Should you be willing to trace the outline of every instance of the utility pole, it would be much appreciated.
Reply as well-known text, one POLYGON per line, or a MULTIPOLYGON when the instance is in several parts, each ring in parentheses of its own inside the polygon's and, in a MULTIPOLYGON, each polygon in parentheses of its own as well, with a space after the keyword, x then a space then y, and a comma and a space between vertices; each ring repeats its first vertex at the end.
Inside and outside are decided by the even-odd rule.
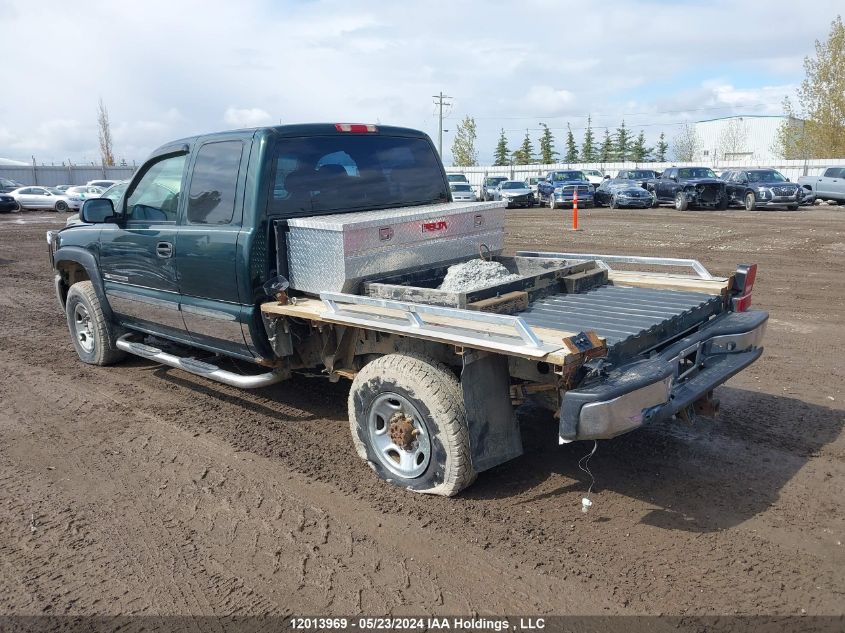
POLYGON ((438 151, 442 161, 443 122, 443 107, 452 105, 444 100, 453 97, 446 95, 444 95, 442 91, 437 95, 433 95, 435 105, 439 105, 438 151))

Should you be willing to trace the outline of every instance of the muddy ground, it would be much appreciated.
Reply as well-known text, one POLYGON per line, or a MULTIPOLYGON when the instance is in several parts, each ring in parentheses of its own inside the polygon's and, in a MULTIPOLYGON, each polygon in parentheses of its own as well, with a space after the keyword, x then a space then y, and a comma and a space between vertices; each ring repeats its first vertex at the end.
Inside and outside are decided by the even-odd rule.
POLYGON ((558 447, 553 417, 534 408, 520 410, 526 452, 522 458, 481 475, 473 487, 456 499, 421 497, 379 482, 353 451, 345 418, 348 386, 305 377, 255 392, 243 392, 138 359, 104 370, 79 363, 53 295, 44 231, 64 221, 53 214, 29 213, 0 216, 0 614, 340 614, 501 613, 840 614, 845 610, 845 389, 845 209, 817 208, 795 212, 677 212, 670 210, 582 212, 582 232, 563 230, 565 211, 527 210, 509 212, 507 247, 696 257, 712 270, 729 274, 737 262, 760 262, 754 305, 771 311, 764 359, 717 391, 723 410, 718 422, 666 422, 601 444, 591 463, 597 482, 590 514, 579 512, 587 481, 575 463, 590 447, 581 443, 558 447))

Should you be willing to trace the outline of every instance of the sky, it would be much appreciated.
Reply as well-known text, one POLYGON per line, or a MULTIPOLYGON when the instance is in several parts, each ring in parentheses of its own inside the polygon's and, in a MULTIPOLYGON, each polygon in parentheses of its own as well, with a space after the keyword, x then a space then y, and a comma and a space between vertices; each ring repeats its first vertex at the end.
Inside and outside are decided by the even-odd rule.
POLYGON ((580 143, 588 114, 599 137, 623 121, 636 134, 642 129, 652 144, 662 130, 670 141, 684 122, 738 114, 781 114, 783 96, 792 95, 803 78, 803 58, 813 53, 815 39, 825 40, 841 1, 731 0, 604 0, 600 2, 460 0, 387 2, 383 0, 148 0, 129 2, 87 0, 0 0, 4 99, 0 101, 0 157, 43 163, 100 161, 97 137, 97 100, 102 99, 109 113, 116 158, 139 162, 158 145, 183 136, 242 127, 316 121, 394 124, 425 130, 437 144, 438 122, 433 96, 442 91, 451 97, 444 122, 444 162, 449 165, 455 126, 466 115, 476 118, 479 161, 489 164, 501 128, 515 150, 528 129, 536 147, 542 121, 555 132, 557 150, 562 149, 568 123, 580 143))

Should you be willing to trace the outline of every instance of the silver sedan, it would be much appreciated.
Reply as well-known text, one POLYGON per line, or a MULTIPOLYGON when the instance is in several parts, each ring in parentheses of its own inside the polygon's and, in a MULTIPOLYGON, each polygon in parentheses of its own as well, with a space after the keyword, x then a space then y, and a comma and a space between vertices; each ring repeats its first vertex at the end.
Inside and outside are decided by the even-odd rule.
POLYGON ((498 185, 495 191, 494 199, 505 201, 508 208, 513 207, 530 207, 534 205, 534 194, 529 186, 524 181, 506 180, 498 185))

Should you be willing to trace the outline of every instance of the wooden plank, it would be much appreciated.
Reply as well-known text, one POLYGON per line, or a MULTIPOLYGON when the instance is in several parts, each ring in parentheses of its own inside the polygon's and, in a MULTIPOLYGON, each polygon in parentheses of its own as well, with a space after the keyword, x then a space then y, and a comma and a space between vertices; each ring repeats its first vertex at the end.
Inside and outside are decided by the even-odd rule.
POLYGON ((696 292, 714 295, 724 294, 729 285, 729 278, 719 278, 712 280, 680 276, 654 274, 622 271, 611 271, 608 276, 610 281, 615 285, 623 285, 639 287, 669 289, 690 292, 696 292))
POLYGON ((489 312, 501 314, 513 314, 527 309, 529 302, 528 292, 523 291, 513 291, 500 296, 484 299, 467 304, 467 309, 471 310, 489 312))

